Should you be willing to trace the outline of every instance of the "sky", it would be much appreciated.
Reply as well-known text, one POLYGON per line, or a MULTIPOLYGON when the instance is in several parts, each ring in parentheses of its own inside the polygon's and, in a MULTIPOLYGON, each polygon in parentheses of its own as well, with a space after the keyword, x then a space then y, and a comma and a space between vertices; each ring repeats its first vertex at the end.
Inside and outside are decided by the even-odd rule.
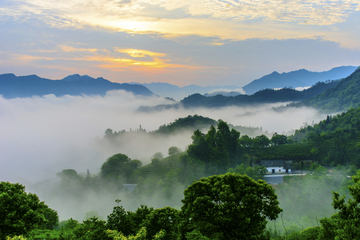
POLYGON ((360 66, 360 0, 319 0, 311 1, 287 0, 279 1, 257 0, 183 0, 175 1, 151 0, 0 0, 0 73, 13 73, 19 76, 34 74, 44 78, 61 79, 71 74, 88 75, 92 77, 101 77, 116 82, 137 82, 142 83, 165 82, 181 86, 193 84, 202 86, 229 85, 242 87, 253 80, 275 71, 282 73, 304 68, 311 71, 327 71, 334 67, 347 65, 360 66))

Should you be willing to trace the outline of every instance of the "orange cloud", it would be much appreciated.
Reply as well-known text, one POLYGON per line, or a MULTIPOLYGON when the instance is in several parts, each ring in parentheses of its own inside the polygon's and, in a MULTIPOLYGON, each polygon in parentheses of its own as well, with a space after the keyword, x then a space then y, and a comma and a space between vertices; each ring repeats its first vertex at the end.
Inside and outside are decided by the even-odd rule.
POLYGON ((158 58, 154 58, 153 61, 140 61, 132 59, 122 58, 103 57, 101 56, 92 56, 94 57, 89 57, 77 59, 78 60, 94 61, 107 63, 109 64, 99 65, 100 67, 109 68, 116 68, 137 67, 153 68, 164 69, 198 69, 203 67, 198 67, 185 65, 181 64, 176 64, 166 63, 170 60, 163 60, 158 58))
MULTIPOLYGON (((93 62, 96 64, 95 66, 113 71, 126 71, 126 69, 130 69, 137 72, 158 72, 180 70, 191 70, 204 69, 207 67, 194 66, 179 64, 170 63, 170 60, 161 58, 155 57, 150 60, 144 61, 140 61, 136 59, 126 58, 121 58, 106 56, 97 55, 93 56, 75 57, 76 58, 66 57, 52 57, 52 58, 41 56, 21 55, 17 55, 16 59, 24 61, 45 60, 63 60, 67 61, 88 62, 93 62)), ((140 58, 142 55, 151 56, 165 56, 166 54, 147 51, 145 50, 127 49, 123 49, 122 52, 137 56, 140 55, 140 58)))
POLYGON ((90 52, 92 53, 98 51, 98 49, 92 49, 94 48, 89 49, 79 48, 74 48, 69 46, 63 45, 60 46, 60 47, 63 51, 68 52, 90 52))
POLYGON ((153 52, 145 50, 137 49, 125 49, 115 48, 115 51, 122 53, 125 53, 132 57, 138 58, 147 57, 145 56, 156 57, 163 57, 167 55, 163 53, 161 53, 153 52))
POLYGON ((24 61, 33 60, 54 60, 57 58, 43 57, 36 56, 24 55, 16 55, 16 59, 21 60, 26 60, 24 61))

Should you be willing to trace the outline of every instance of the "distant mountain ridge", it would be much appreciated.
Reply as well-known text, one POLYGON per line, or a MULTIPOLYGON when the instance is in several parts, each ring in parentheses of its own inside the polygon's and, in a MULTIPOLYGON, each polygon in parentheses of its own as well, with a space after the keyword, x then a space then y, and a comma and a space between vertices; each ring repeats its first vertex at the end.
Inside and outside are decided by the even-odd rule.
POLYGON ((8 98, 40 96, 49 94, 53 94, 56 96, 71 95, 75 96, 82 95, 99 95, 104 96, 108 90, 124 90, 139 95, 149 96, 154 94, 144 86, 136 84, 120 83, 111 82, 103 78, 95 78, 85 75, 82 76, 78 74, 70 75, 60 80, 54 80, 38 77, 37 75, 19 76, 9 73, 9 74, 0 74, 0 93, 4 98, 8 98))
POLYGON ((340 67, 335 67, 328 71, 320 72, 312 72, 305 69, 302 69, 285 73, 279 73, 275 71, 258 79, 254 80, 250 83, 242 87, 247 94, 252 94, 258 91, 269 88, 277 88, 290 87, 294 88, 299 87, 304 87, 311 86, 317 82, 331 80, 338 80, 347 77, 358 68, 354 66, 342 66, 340 67))
POLYGON ((293 105, 297 106, 302 105, 311 106, 325 112, 331 113, 342 112, 351 108, 356 108, 360 106, 360 66, 349 76, 343 79, 333 88, 329 89, 318 95, 313 98, 304 101, 293 105))
POLYGON ((187 108, 203 107, 210 108, 217 108, 229 106, 245 106, 262 104, 267 103, 287 102, 300 101, 311 98, 323 92, 328 89, 334 88, 341 81, 332 81, 328 82, 320 82, 314 85, 310 88, 302 91, 298 91, 294 89, 290 88, 284 88, 277 90, 271 89, 267 89, 259 91, 252 95, 245 95, 245 94, 234 96, 222 96, 224 95, 209 96, 207 97, 203 95, 197 93, 189 96, 177 103, 164 105, 160 105, 152 107, 148 106, 142 106, 137 110, 147 112, 152 111, 156 111, 174 108, 177 109, 182 107, 187 108))

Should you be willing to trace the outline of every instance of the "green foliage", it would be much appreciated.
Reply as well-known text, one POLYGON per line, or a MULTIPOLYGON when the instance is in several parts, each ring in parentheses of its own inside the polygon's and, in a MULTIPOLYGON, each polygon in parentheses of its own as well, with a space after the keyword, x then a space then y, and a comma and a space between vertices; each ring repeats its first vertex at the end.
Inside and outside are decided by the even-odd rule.
MULTIPOLYGON (((114 240, 145 240, 146 238, 147 232, 145 228, 141 228, 137 234, 135 236, 131 235, 127 237, 122 234, 120 231, 120 233, 115 230, 108 230, 107 229, 106 234, 114 240)), ((166 235, 165 231, 161 230, 160 232, 153 236, 155 237, 151 238, 154 240, 160 240, 164 239, 165 233, 166 235)))
POLYGON ((181 149, 177 148, 179 147, 173 146, 169 148, 168 151, 168 155, 173 155, 181 152, 181 149))
POLYGON ((271 141, 271 143, 275 145, 282 145, 287 143, 287 136, 285 135, 281 135, 276 133, 272 136, 271 141))
POLYGON ((358 171, 357 174, 352 177, 354 184, 349 186, 350 195, 353 196, 345 203, 345 196, 340 197, 339 193, 333 191, 333 201, 332 206, 339 211, 329 219, 325 219, 321 221, 323 230, 326 232, 322 235, 335 237, 334 239, 360 239, 360 230, 358 227, 360 223, 360 205, 359 207, 360 199, 360 171, 358 171))
POLYGON ((253 143, 256 148, 265 148, 269 146, 271 142, 269 138, 263 134, 259 136, 257 136, 253 139, 253 143))
POLYGON ((132 160, 127 156, 124 154, 118 153, 107 159, 103 164, 101 168, 101 172, 100 173, 103 179, 109 180, 117 182, 122 182, 122 179, 124 179, 124 182, 127 183, 130 181, 130 178, 134 172, 137 168, 141 167, 142 163, 138 160, 132 160))
POLYGON ((36 228, 48 228, 52 229, 53 225, 56 225, 58 221, 58 217, 57 212, 49 208, 45 203, 40 201, 36 194, 26 193, 23 185, 17 183, 13 184, 8 182, 0 182, 0 239, 5 239, 6 236, 24 235, 36 228))
POLYGON ((240 133, 233 129, 230 132, 229 126, 223 121, 219 120, 217 127, 217 131, 212 125, 206 135, 197 129, 192 136, 193 141, 191 145, 190 144, 187 151, 188 161, 195 165, 205 165, 205 175, 209 175, 213 174, 224 173, 227 168, 240 164, 242 160, 242 150, 240 146, 238 141, 240 133))
POLYGON ((346 165, 355 165, 360 168, 360 149, 356 146, 360 141, 360 108, 355 109, 350 109, 345 113, 339 114, 335 116, 328 116, 325 120, 321 121, 313 126, 307 126, 295 131, 295 134, 289 138, 297 141, 301 145, 308 145, 311 150, 307 150, 309 153, 309 157, 323 165, 331 165, 336 166, 337 164, 346 165))
POLYGON ((154 209, 145 205, 141 205, 136 211, 130 214, 132 223, 133 223, 134 232, 136 232, 140 231, 141 225, 142 227, 143 222, 147 217, 154 209))
POLYGON ((61 235, 61 231, 57 230, 41 229, 34 229, 28 233, 27 236, 28 239, 42 239, 51 240, 55 240, 59 239, 61 235))
POLYGON ((316 227, 311 227, 307 228, 302 231, 301 232, 301 240, 317 240, 321 230, 322 229, 318 226, 314 226, 316 227))
POLYGON ((351 108, 356 108, 360 106, 360 83, 359 85, 360 79, 360 68, 356 69, 351 75, 346 78, 341 80, 339 84, 336 85, 336 87, 329 89, 313 98, 302 103, 305 105, 314 107, 326 112, 339 112, 344 111, 351 108))
POLYGON ((211 240, 200 233, 202 232, 198 231, 200 230, 195 229, 191 232, 186 233, 186 239, 189 240, 211 240))
POLYGON ((60 222, 60 233, 59 240, 70 240, 75 239, 74 229, 75 231, 80 225, 80 223, 78 221, 71 218, 70 219, 63 221, 60 222))
POLYGON ((230 168, 229 167, 228 172, 232 173, 245 174, 255 180, 262 179, 263 177, 267 172, 267 170, 265 166, 260 166, 256 165, 253 167, 249 167, 251 166, 246 167, 244 166, 246 165, 243 164, 239 165, 234 168, 230 168))
POLYGON ((91 218, 85 221, 74 229, 73 231, 74 237, 74 239, 83 240, 103 240, 112 239, 107 236, 105 230, 106 232, 107 228, 106 221, 100 220, 99 220, 95 217, 96 218, 91 218))
POLYGON ((193 131, 197 129, 204 129, 209 127, 212 125, 216 125, 216 121, 215 120, 197 115, 193 115, 193 116, 190 115, 184 118, 180 118, 174 121, 174 122, 167 125, 163 125, 159 127, 159 129, 155 131, 155 133, 168 134, 180 131, 188 130, 193 131))
POLYGON ((326 168, 322 166, 318 166, 313 172, 313 175, 318 176, 320 176, 328 174, 329 170, 326 168))
POLYGON ((160 232, 162 229, 165 233, 162 239, 167 240, 177 239, 177 230, 180 219, 179 214, 180 216, 180 211, 170 207, 165 207, 163 208, 154 210, 147 215, 146 218, 142 224, 142 226, 146 228, 148 233, 146 239, 150 240, 151 239, 159 232, 160 232))
POLYGON ((268 219, 275 220, 282 209, 278 207, 279 202, 273 188, 262 180, 256 181, 245 175, 230 173, 223 175, 217 175, 201 179, 195 182, 184 191, 184 196, 182 210, 184 220, 181 226, 183 238, 187 232, 190 232, 195 229, 199 230, 201 234, 211 239, 262 239, 266 224, 268 219))
POLYGON ((26 238, 25 238, 21 235, 19 236, 14 236, 12 237, 8 236, 7 235, 6 240, 26 240, 26 238))
MULTIPOLYGON (((123 206, 118 206, 113 207, 113 212, 108 216, 107 225, 108 229, 112 230, 116 230, 123 233, 125 235, 135 234, 134 228, 133 224, 131 220, 131 212, 127 212, 124 208, 123 206)), ((122 200, 117 200, 118 204, 122 200)))
POLYGON ((151 163, 138 169, 134 174, 134 178, 138 179, 136 188, 133 193, 134 199, 140 203, 145 201, 155 207, 164 207, 164 200, 168 206, 178 206, 182 203, 180 201, 183 195, 183 191, 189 175, 188 172, 188 168, 182 158, 185 153, 180 153, 178 154, 174 154, 160 160, 158 159, 153 159, 151 163))

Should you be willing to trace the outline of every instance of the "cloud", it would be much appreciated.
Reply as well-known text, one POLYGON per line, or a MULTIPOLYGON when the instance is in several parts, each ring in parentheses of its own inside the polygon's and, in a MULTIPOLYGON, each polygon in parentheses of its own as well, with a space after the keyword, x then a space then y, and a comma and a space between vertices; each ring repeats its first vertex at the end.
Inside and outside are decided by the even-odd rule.
POLYGON ((115 48, 115 51, 122 53, 125 53, 132 57, 136 58, 140 58, 148 56, 153 57, 163 57, 167 55, 163 53, 161 53, 153 52, 145 50, 137 49, 125 49, 115 48))
POLYGON ((226 93, 237 92, 241 94, 246 94, 246 93, 242 88, 234 89, 218 88, 220 89, 215 89, 207 93, 209 94, 220 93, 218 92, 222 93, 226 93))
MULTIPOLYGON (((131 58, 124 58, 108 56, 98 54, 94 55, 78 57, 77 56, 57 57, 51 57, 30 55, 20 54, 13 54, 13 57, 20 61, 25 62, 45 60, 48 61, 58 61, 77 62, 81 63, 86 62, 93 62, 101 69, 105 69, 116 72, 121 71, 128 71, 141 72, 148 71, 150 72, 155 70, 159 73, 163 70, 174 70, 178 69, 183 70, 190 70, 203 69, 207 67, 205 67, 171 63, 171 60, 167 59, 161 59, 153 56, 165 56, 165 54, 152 52, 143 50, 125 49, 125 51, 118 50, 119 52, 123 52, 134 57, 139 58, 147 56, 152 56, 152 58, 146 61, 135 60, 131 58)), ((90 52, 92 53, 98 51, 95 49, 77 49, 70 47, 61 47, 66 52, 90 52)), ((51 67, 66 69, 71 70, 69 69, 77 70, 73 68, 52 65, 51 67)))
POLYGON ((127 139, 120 144, 112 148, 99 145, 97 139, 102 138, 106 129, 110 128, 115 131, 136 129, 140 126, 148 131, 156 130, 159 126, 170 123, 178 118, 196 114, 212 118, 216 120, 221 119, 235 125, 258 127, 262 126, 264 130, 280 132, 298 128, 305 122, 317 121, 325 117, 317 114, 313 109, 292 109, 279 113, 270 109, 276 105, 266 105, 256 108, 252 107, 242 108, 235 107, 219 109, 187 109, 171 110, 153 113, 143 113, 134 111, 141 105, 155 105, 167 103, 165 99, 154 97, 148 98, 138 97, 123 91, 110 91, 105 97, 95 96, 72 96, 56 97, 52 94, 41 97, 6 99, 0 97, 0 131, 2 135, 0 142, 0 181, 19 181, 27 184, 49 178, 53 178, 57 172, 70 168, 82 173, 88 169, 93 173, 97 173, 105 160, 112 155, 120 152, 126 154, 133 159, 139 159, 146 164, 155 152, 162 152, 165 156, 169 147, 174 146, 184 149, 191 141, 191 132, 162 138, 152 138, 148 136, 132 137, 127 139))
POLYGON ((99 49, 90 48, 92 49, 79 48, 75 48, 70 46, 62 45, 60 46, 61 50, 62 50, 66 52, 91 52, 91 53, 99 51, 97 50, 99 49))
MULTIPOLYGON (((133 159, 140 159, 144 165, 149 163, 152 156, 157 152, 162 152, 166 157, 169 147, 176 146, 184 150, 191 142, 192 132, 183 132, 165 137, 155 137, 144 133, 128 134, 114 144, 109 144, 102 140, 106 129, 110 128, 114 131, 135 130, 141 127, 149 132, 157 129, 162 125, 171 123, 176 119, 196 114, 217 120, 221 119, 234 125, 261 127, 270 133, 274 131, 281 133, 300 127, 305 122, 317 121, 326 118, 310 108, 290 109, 280 112, 276 112, 270 109, 279 105, 275 104, 244 108, 234 107, 218 109, 182 109, 148 113, 136 112, 137 107, 144 105, 155 105, 169 103, 165 99, 154 97, 140 97, 121 90, 108 92, 106 96, 71 96, 57 97, 50 95, 40 97, 9 99, 5 99, 0 96, 0 181, 19 182, 26 185, 27 190, 33 191, 52 208, 57 210, 62 221, 71 217, 81 220, 85 213, 93 209, 99 210, 105 216, 111 212, 110 202, 119 197, 120 192, 116 195, 96 194, 86 197, 81 202, 70 200, 65 195, 55 199, 46 192, 50 187, 46 185, 55 181, 41 181, 55 179, 56 174, 65 169, 74 169, 80 174, 85 174, 88 168, 92 175, 99 173, 102 164, 111 156, 118 153, 122 153, 133 159), (33 183, 40 183, 37 187, 33 183)), ((157 206, 160 202, 146 200, 147 205, 157 206)), ((127 206, 132 204, 124 201, 127 206)))
POLYGON ((337 35, 333 36, 334 30, 326 28, 312 27, 310 26, 327 26, 344 23, 351 15, 360 11, 359 1, 354 0, 310 1, 299 1, 295 0, 283 1, 269 1, 265 0, 255 1, 248 0, 242 1, 231 0, 223 1, 218 0, 184 1, 145 0, 131 1, 99 0, 84 1, 76 0, 70 2, 37 0, 26 0, 18 4, 13 4, 8 8, 4 7, 0 9, 3 18, 11 17, 18 20, 27 21, 34 19, 40 19, 54 27, 67 28, 82 28, 90 26, 132 33, 144 34, 155 33, 173 36, 186 35, 217 36, 223 39, 232 39, 241 40, 251 38, 274 38, 278 39, 295 38, 313 38, 320 35, 325 35, 329 39, 335 39, 342 42, 345 47, 345 41, 337 35))
POLYGON ((311 88, 311 86, 306 86, 308 87, 296 87, 295 90, 300 91, 301 91, 311 88))

